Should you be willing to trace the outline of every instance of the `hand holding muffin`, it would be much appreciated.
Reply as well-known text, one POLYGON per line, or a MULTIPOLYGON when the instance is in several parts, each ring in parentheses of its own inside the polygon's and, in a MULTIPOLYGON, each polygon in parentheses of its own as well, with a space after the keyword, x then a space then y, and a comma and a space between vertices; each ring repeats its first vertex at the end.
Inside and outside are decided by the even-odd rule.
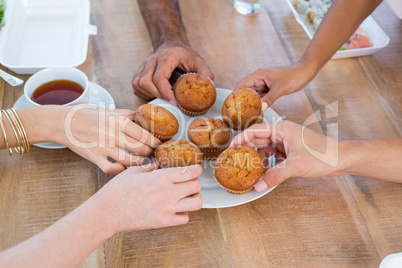
POLYGON ((236 88, 249 88, 255 90, 262 98, 263 106, 263 110, 265 110, 273 105, 276 100, 282 96, 296 92, 302 89, 313 79, 316 74, 314 70, 306 64, 299 62, 292 65, 260 69, 249 75, 239 82, 236 88))
POLYGON ((204 60, 189 44, 181 18, 180 10, 178 1, 160 1, 138 0, 138 4, 140 8, 143 18, 148 29, 152 42, 155 51, 141 66, 134 76, 132 83, 134 94, 148 101, 154 98, 163 98, 175 105, 176 103, 169 79, 177 68, 184 73, 195 72, 214 80, 214 76, 204 60))
POLYGON ((295 123, 288 121, 282 121, 276 124, 261 124, 255 125, 235 137, 232 141, 231 146, 245 145, 255 148, 259 148, 258 151, 264 159, 268 159, 271 155, 275 155, 278 163, 276 166, 270 168, 264 173, 263 178, 255 186, 255 191, 260 192, 279 184, 291 177, 313 177, 332 176, 339 175, 338 173, 343 165, 332 166, 327 163, 336 163, 338 160, 337 149, 338 151, 338 143, 337 139, 327 137, 295 123), (306 149, 307 146, 318 152, 326 152, 325 157, 319 159, 306 149))
POLYGON ((163 98, 175 105, 177 104, 172 90, 172 86, 169 81, 176 67, 184 72, 197 72, 213 80, 213 75, 203 59, 187 44, 164 44, 155 51, 141 66, 134 76, 132 83, 134 94, 143 99, 148 101, 157 98, 163 98))

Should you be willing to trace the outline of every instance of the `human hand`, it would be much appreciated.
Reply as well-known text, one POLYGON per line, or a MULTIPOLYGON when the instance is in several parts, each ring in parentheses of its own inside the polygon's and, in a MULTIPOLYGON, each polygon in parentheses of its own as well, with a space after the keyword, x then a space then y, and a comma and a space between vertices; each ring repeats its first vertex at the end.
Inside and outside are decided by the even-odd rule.
POLYGON ((214 76, 205 62, 190 46, 184 43, 165 43, 158 48, 141 66, 138 71, 134 76, 132 83, 134 94, 143 99, 148 101, 157 98, 163 98, 175 105, 176 103, 169 79, 176 68, 181 70, 186 73, 191 72, 195 72, 208 77, 213 80, 214 76))
POLYGON ((292 65, 267 68, 260 69, 246 77, 241 81, 238 84, 236 88, 249 88, 255 90, 262 97, 263 105, 263 110, 265 110, 272 105, 279 97, 299 91, 303 88, 314 78, 315 74, 308 66, 301 63, 297 63, 292 65))
MULTIPOLYGON (((51 127, 55 130, 52 136, 53 141, 66 146, 81 156, 96 164, 106 173, 117 174, 123 171, 126 166, 140 165, 143 164, 145 156, 150 156, 154 154, 154 148, 162 142, 136 124, 132 122, 135 112, 128 110, 118 110, 112 111, 97 107, 88 105, 78 105, 76 106, 66 106, 60 107, 54 106, 52 111, 48 112, 59 116, 51 116, 51 127), (111 162, 108 158, 112 158, 115 162, 111 162)), ((46 109, 52 109, 51 106, 46 109)))
POLYGON ((202 199, 200 193, 201 185, 197 177, 202 174, 202 169, 200 165, 156 170, 158 166, 154 163, 146 166, 134 167, 130 168, 118 175, 106 184, 99 192, 99 197, 109 200, 107 210, 113 211, 108 217, 115 232, 127 230, 134 230, 158 228, 184 224, 190 220, 187 212, 202 209, 202 199))
POLYGON ((276 124, 264 124, 254 125, 236 136, 232 141, 231 146, 240 145, 246 145, 257 149, 265 161, 272 155, 275 155, 278 163, 277 165, 268 169, 264 174, 262 179, 255 186, 255 191, 260 192, 277 185, 291 177, 311 177, 336 176, 343 169, 344 163, 338 163, 338 140, 333 138, 327 137, 302 126, 288 121, 282 121, 276 124))

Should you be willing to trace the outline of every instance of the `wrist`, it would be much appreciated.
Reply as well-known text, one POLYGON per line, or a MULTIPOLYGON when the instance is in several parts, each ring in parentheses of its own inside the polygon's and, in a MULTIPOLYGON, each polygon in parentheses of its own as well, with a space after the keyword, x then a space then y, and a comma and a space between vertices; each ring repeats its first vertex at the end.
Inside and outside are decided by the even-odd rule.
POLYGON ((314 78, 318 73, 320 69, 319 65, 313 60, 312 60, 307 57, 303 56, 299 61, 294 64, 295 66, 301 70, 306 78, 308 78, 309 81, 313 80, 314 78))
POLYGON ((352 175, 359 175, 359 168, 366 160, 367 155, 363 153, 366 147, 366 141, 342 141, 339 146, 340 150, 339 155, 340 167, 339 171, 341 175, 351 174, 352 175))
POLYGON ((60 135, 61 135, 63 126, 63 113, 67 108, 62 106, 49 105, 37 107, 19 110, 18 113, 21 119, 23 125, 27 133, 28 138, 30 143, 51 142, 57 142, 60 135))
POLYGON ((158 43, 157 48, 156 46, 155 50, 161 49, 165 49, 175 47, 191 48, 191 47, 187 41, 185 40, 169 39, 165 39, 167 40, 162 40, 162 41, 158 43))
POLYGON ((118 227, 116 215, 116 209, 118 205, 115 201, 117 196, 112 194, 108 191, 105 191, 105 187, 110 183, 108 183, 96 193, 87 201, 88 211, 94 213, 93 217, 95 221, 99 224, 99 228, 102 234, 102 240, 105 240, 109 238, 119 231, 120 231, 118 227))

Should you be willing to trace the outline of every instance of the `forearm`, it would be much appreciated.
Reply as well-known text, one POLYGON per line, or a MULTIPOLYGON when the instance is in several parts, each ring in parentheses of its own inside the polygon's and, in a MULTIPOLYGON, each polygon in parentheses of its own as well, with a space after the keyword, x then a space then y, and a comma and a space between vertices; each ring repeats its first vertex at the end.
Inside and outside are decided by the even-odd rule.
POLYGON ((104 196, 98 193, 83 204, 66 216, 42 232, 18 245, 11 248, 0 253, 0 267, 76 267, 92 252, 107 239, 115 233, 110 221, 113 209, 104 196))
POLYGON ((356 0, 352 1, 346 0, 335 0, 327 13, 324 17, 305 53, 300 61, 312 68, 317 73, 331 58, 336 52, 353 34, 359 26, 376 8, 380 4, 382 0, 356 0))
POLYGON ((363 176, 383 180, 402 183, 402 138, 398 139, 375 140, 363 141, 347 141, 341 142, 340 149, 340 159, 341 163, 344 167, 341 173, 344 174, 349 174, 363 176))
POLYGON ((165 43, 183 43, 188 44, 184 26, 182 22, 178 0, 164 0, 160 1, 138 0, 139 6, 150 35, 154 49, 156 49, 165 43))
MULTIPOLYGON (((58 106, 40 106, 42 107, 37 107, 19 110, 16 111, 21 120, 23 126, 26 132, 30 144, 33 144, 48 141, 54 141, 57 130, 62 128, 61 124, 64 124, 63 115, 67 108, 58 106)), ((3 112, 2 119, 9 147, 14 147, 19 146, 13 130, 9 121, 3 112)), ((0 129, 0 149, 5 149, 6 147, 5 139, 3 131, 0 129)))

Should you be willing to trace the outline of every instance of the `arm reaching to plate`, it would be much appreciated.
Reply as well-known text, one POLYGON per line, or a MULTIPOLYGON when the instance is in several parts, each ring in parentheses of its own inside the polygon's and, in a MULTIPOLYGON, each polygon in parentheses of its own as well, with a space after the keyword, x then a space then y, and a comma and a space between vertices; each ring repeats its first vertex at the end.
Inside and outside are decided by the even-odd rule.
POLYGON ((252 88, 261 94, 265 94, 262 99, 266 104, 264 108, 268 108, 281 96, 293 93, 302 89, 310 82, 337 51, 352 35, 363 21, 371 14, 383 0, 358 0, 354 1, 342 0, 335 0, 319 26, 314 36, 301 59, 296 63, 288 66, 259 69, 239 82, 237 88, 244 87, 252 88))
MULTIPOLYGON (((26 131, 29 142, 32 144, 44 142, 55 142, 66 146, 81 156, 96 164, 106 173, 117 174, 123 171, 126 166, 140 165, 143 164, 145 156, 153 155, 155 147, 161 143, 160 141, 132 121, 135 112, 128 110, 121 110, 111 111, 93 106, 88 105, 66 106, 59 106, 47 105, 38 107, 19 110, 17 112, 26 131), (108 158, 115 159, 113 164, 108 158), (126 150, 134 154, 127 153, 126 150)), ((0 149, 6 148, 5 136, 7 137, 8 147, 17 147, 19 142, 16 137, 13 127, 3 111, 2 116, 2 121, 4 125, 4 131, 0 128, 0 149)))
POLYGON ((184 26, 182 22, 181 17, 178 0, 164 0, 160 1, 138 0, 141 12, 149 32, 155 52, 150 56, 145 61, 134 76, 132 83, 134 94, 148 101, 154 98, 163 98, 176 105, 172 87, 169 80, 176 68, 185 73, 190 72, 195 72, 208 77, 213 80, 213 75, 206 63, 191 47, 186 36, 184 26))
POLYGON ((17 245, 0 253, 0 267, 76 267, 92 252, 115 233, 127 230, 136 230, 167 227, 184 224, 189 221, 188 211, 200 210, 202 206, 202 199, 199 193, 201 186, 197 178, 202 172, 201 166, 194 166, 159 170, 155 170, 158 165, 153 165, 130 168, 118 175, 109 182, 93 196, 66 216, 40 233, 17 245))
POLYGON ((302 126, 288 121, 283 121, 276 124, 264 124, 254 125, 234 138, 231 145, 245 145, 258 148, 259 153, 265 159, 274 154, 279 163, 265 172, 262 179, 255 186, 255 190, 260 192, 277 185, 291 177, 311 177, 334 176, 349 174, 369 177, 389 181, 402 183, 402 168, 400 164, 402 156, 402 139, 342 141, 320 134, 302 126))

